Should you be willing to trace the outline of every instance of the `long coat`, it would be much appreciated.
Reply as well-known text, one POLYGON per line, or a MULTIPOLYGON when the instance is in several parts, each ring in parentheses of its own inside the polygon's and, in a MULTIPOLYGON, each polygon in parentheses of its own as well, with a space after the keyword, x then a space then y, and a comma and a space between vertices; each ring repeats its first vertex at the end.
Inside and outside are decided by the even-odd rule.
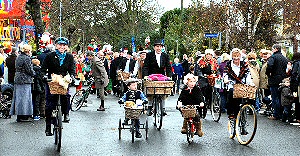
POLYGON ((107 86, 109 81, 108 79, 108 75, 104 66, 104 62, 102 62, 99 58, 94 56, 92 60, 91 61, 91 67, 92 75, 95 79, 95 87, 98 89, 102 87, 103 87, 103 88, 107 86))
POLYGON ((273 54, 268 60, 267 66, 266 73, 268 77, 268 82, 270 87, 279 87, 279 85, 282 81, 283 79, 287 77, 286 72, 286 70, 288 62, 287 58, 283 56, 281 52, 279 51, 275 52, 273 54))
POLYGON ((29 84, 33 83, 33 77, 35 73, 33 69, 33 66, 30 57, 24 53, 21 53, 17 58, 15 63, 16 71, 14 80, 14 84, 29 84))
POLYGON ((268 89, 268 76, 266 74, 267 62, 264 62, 260 71, 260 84, 259 88, 266 89, 268 89))
POLYGON ((6 59, 6 65, 8 69, 8 82, 10 83, 14 83, 14 78, 16 69, 15 68, 15 61, 17 57, 17 56, 16 54, 13 54, 9 55, 6 59))
POLYGON ((146 76, 148 76, 152 74, 159 74, 168 75, 166 76, 171 77, 172 75, 172 71, 170 63, 170 59, 169 56, 165 53, 161 53, 160 62, 160 67, 158 66, 156 58, 155 52, 149 52, 151 53, 147 53, 146 58, 144 62, 143 73, 143 77, 146 76))
POLYGON ((259 75, 260 68, 257 62, 255 61, 257 60, 252 60, 248 62, 249 68, 251 74, 252 80, 255 85, 255 86, 259 87, 260 78, 259 75))

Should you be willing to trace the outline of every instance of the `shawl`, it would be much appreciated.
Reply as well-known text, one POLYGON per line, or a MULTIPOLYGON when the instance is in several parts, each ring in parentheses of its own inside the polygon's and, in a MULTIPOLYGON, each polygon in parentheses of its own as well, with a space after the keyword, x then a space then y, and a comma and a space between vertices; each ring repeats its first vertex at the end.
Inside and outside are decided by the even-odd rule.
POLYGON ((232 60, 230 61, 228 61, 226 67, 225 65, 224 73, 227 73, 230 78, 236 80, 237 83, 242 83, 242 79, 245 78, 249 71, 249 68, 247 62, 241 61, 240 64, 240 71, 238 76, 236 75, 232 69, 231 64, 232 60))
POLYGON ((199 64, 200 68, 203 68, 209 66, 207 65, 211 65, 211 70, 214 72, 212 73, 216 73, 216 72, 218 68, 217 60, 214 58, 210 59, 212 60, 207 60, 207 59, 203 57, 203 58, 200 59, 199 64))

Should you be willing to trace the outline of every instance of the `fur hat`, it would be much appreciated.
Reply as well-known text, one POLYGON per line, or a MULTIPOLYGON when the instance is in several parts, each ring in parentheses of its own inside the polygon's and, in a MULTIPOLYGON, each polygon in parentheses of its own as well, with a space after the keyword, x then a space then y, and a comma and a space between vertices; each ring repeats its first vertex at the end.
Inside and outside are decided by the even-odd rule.
POLYGON ((214 52, 213 49, 206 49, 205 51, 205 55, 210 54, 213 56, 214 56, 214 52))
POLYGON ((188 75, 184 76, 184 80, 183 81, 186 86, 187 84, 187 83, 189 79, 193 79, 193 78, 197 81, 198 81, 198 77, 192 74, 186 74, 188 75))

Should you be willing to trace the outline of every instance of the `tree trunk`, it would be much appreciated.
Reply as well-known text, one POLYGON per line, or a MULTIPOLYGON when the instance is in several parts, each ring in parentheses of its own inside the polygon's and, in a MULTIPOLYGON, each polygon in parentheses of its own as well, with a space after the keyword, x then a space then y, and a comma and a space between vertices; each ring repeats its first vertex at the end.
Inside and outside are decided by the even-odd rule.
POLYGON ((39 34, 43 34, 44 30, 44 24, 42 20, 40 9, 41 4, 40 0, 28 0, 27 4, 27 8, 29 11, 29 13, 31 16, 35 26, 35 43, 38 50, 39 48, 39 40, 38 36, 39 34))

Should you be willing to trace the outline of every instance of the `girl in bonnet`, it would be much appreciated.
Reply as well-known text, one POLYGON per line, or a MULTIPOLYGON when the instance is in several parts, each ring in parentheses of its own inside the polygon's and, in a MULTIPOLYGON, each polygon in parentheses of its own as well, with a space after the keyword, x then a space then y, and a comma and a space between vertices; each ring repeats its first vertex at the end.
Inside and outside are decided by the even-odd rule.
MULTIPOLYGON (((182 90, 178 99, 177 105, 177 109, 179 109, 180 111, 182 104, 183 106, 190 105, 197 105, 204 106, 203 100, 203 95, 200 89, 196 84, 196 83, 198 80, 197 76, 195 76, 192 74, 188 74, 184 77, 184 81, 183 81, 185 85, 182 90)), ((202 131, 202 122, 201 122, 199 113, 197 113, 197 114, 193 119, 196 129, 198 136, 202 137, 204 133, 202 131)), ((185 134, 187 130, 186 130, 188 119, 184 119, 182 128, 181 133, 185 134)), ((200 111, 198 110, 197 110, 198 112, 200 111)))

